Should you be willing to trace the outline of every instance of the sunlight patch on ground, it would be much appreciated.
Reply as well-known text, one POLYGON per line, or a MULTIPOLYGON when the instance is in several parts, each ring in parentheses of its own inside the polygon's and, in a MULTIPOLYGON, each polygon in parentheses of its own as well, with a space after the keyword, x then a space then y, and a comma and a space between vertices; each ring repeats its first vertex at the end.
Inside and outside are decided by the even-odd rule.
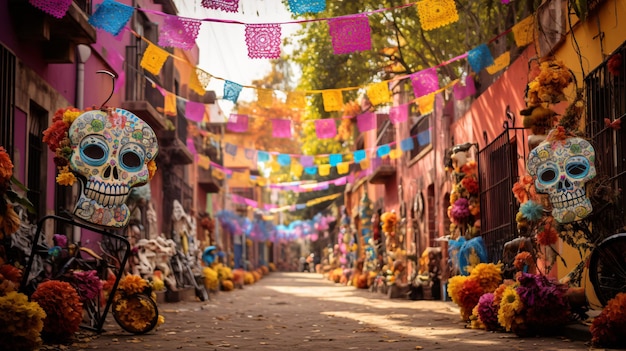
MULTIPOLYGON (((396 333, 403 334, 410 337, 418 337, 422 339, 437 341, 443 339, 450 341, 456 339, 463 340, 464 345, 498 345, 500 341, 491 339, 483 340, 477 340, 469 338, 473 335, 476 335, 476 331, 471 329, 460 329, 452 327, 448 327, 444 329, 436 329, 429 325, 421 326, 411 325, 407 325, 405 320, 398 318, 397 320, 388 318, 382 316, 378 314, 358 313, 343 311, 335 311, 331 312, 321 312, 321 314, 326 315, 330 317, 351 319, 362 324, 366 324, 370 327, 378 328, 382 331, 386 331, 396 333)), ((398 317, 397 313, 394 317, 398 317)))
MULTIPOLYGON (((423 307, 418 300, 413 304, 408 305, 404 304, 400 305, 397 300, 379 299, 370 299, 353 295, 355 288, 347 286, 334 286, 333 293, 329 293, 328 287, 296 286, 280 286, 275 285, 266 287, 277 292, 303 297, 312 298, 316 298, 320 300, 337 302, 342 303, 346 303, 346 298, 350 298, 350 304, 355 304, 370 308, 380 309, 399 308, 420 311, 423 307)), ((441 307, 437 309, 437 312, 451 314, 457 314, 451 310, 442 302, 441 307)), ((434 301, 428 301, 432 308, 434 301)))

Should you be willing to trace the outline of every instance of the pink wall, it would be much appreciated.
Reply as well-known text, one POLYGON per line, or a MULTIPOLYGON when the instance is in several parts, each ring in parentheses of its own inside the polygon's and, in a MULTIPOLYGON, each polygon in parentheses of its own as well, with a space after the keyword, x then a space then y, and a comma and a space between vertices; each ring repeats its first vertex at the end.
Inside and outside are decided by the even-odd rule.
MULTIPOLYGON (((500 78, 473 102, 470 109, 466 114, 451 125, 451 133, 456 143, 477 142, 482 149, 486 146, 483 136, 483 131, 487 132, 487 141, 491 142, 504 131, 503 123, 506 119, 505 111, 508 105, 516 117, 515 127, 522 127, 522 118, 519 112, 525 108, 524 91, 529 80, 528 67, 528 61, 536 56, 534 46, 531 45, 510 65, 500 78)), ((518 155, 529 154, 523 148, 526 143, 521 140, 518 144, 518 155)), ((525 160, 520 159, 519 166, 521 175, 525 169, 525 160)), ((511 136, 524 137, 520 131, 512 131, 511 136)))

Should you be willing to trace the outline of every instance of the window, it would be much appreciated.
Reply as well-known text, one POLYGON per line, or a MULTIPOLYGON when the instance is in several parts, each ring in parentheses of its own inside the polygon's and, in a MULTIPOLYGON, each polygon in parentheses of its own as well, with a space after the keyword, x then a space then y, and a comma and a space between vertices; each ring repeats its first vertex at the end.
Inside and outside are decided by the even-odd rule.
POLYGON ((28 122, 28 141, 27 158, 28 162, 27 177, 27 186, 29 190, 27 195, 37 213, 31 219, 36 220, 44 216, 46 212, 46 194, 45 190, 46 178, 47 157, 45 145, 42 140, 42 136, 43 132, 47 127, 48 112, 31 101, 28 122))
POLYGON ((14 146, 13 137, 13 126, 14 116, 13 112, 15 95, 14 91, 15 87, 15 65, 16 59, 14 55, 7 49, 4 46, 0 45, 0 145, 6 148, 11 157, 13 153, 12 147, 14 146))
POLYGON ((411 121, 415 121, 412 126, 410 131, 410 135, 413 139, 414 147, 410 154, 410 159, 412 160, 421 155, 423 151, 429 148, 431 144, 431 135, 430 118, 431 114, 415 117, 411 117, 411 121))

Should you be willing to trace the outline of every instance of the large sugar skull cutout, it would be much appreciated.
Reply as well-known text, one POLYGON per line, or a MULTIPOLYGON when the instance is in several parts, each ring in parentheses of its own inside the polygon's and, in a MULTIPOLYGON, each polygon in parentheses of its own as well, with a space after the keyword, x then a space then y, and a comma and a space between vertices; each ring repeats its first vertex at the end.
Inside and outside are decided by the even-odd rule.
POLYGON ((592 205, 585 192, 584 184, 596 176, 595 163, 595 150, 587 140, 575 137, 562 140, 550 141, 544 141, 531 151, 528 159, 527 168, 530 175, 536 177, 535 186, 538 192, 549 194, 549 199, 553 207, 552 214, 558 223, 570 223, 584 218, 592 212, 592 205))
POLYGON ((131 112, 118 108, 105 111, 95 110, 83 113, 71 125, 69 131, 72 152, 69 160, 71 169, 81 181, 81 192, 74 209, 74 215, 88 222, 105 227, 123 227, 128 223, 130 212, 126 204, 131 188, 145 184, 149 181, 148 163, 156 158, 158 145, 155 133, 150 126, 131 112))

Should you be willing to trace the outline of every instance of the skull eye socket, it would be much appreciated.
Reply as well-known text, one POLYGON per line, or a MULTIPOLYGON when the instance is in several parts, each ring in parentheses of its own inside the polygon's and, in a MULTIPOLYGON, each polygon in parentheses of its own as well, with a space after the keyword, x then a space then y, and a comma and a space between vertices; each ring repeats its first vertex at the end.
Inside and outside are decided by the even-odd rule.
POLYGON ((588 159, 581 156, 575 156, 568 159, 565 169, 568 176, 572 178, 579 179, 586 177, 589 172, 590 167, 588 159))
POLYGON ((550 163, 545 165, 538 171, 538 179, 541 184, 547 185, 553 183, 558 180, 558 178, 559 172, 557 166, 554 164, 550 163))
POLYGON ((102 137, 98 136, 88 136, 81 142, 80 149, 80 155, 82 160, 86 163, 91 166, 99 166, 105 163, 108 158, 109 152, 108 146, 102 137))
POLYGON ((131 172, 136 172, 140 170, 143 166, 144 162, 144 151, 139 145, 135 144, 131 144, 125 146, 120 152, 120 160, 119 165, 124 169, 131 172))

